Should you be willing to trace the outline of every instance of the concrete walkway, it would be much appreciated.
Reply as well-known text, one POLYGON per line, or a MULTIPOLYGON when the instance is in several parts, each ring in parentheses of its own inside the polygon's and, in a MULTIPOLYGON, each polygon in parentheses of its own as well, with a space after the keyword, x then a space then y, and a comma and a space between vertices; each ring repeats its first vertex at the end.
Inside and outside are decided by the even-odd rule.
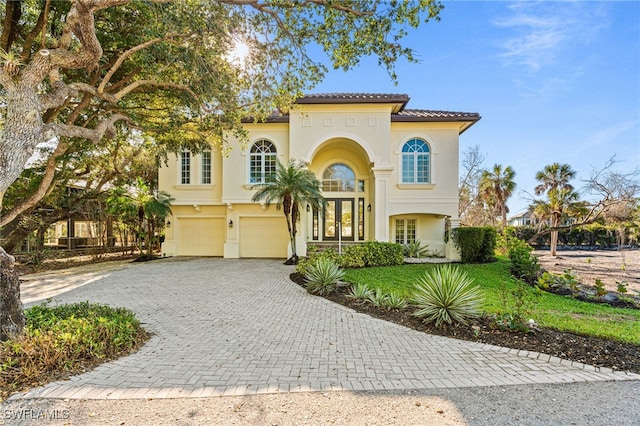
POLYGON ((203 258, 176 258, 103 269, 98 273, 82 271, 78 274, 60 274, 58 284, 52 274, 25 282, 33 302, 38 298, 38 287, 44 295, 52 285, 61 285, 72 276, 75 288, 55 297, 54 301, 67 303, 87 300, 131 309, 154 335, 142 349, 133 355, 99 366, 92 371, 11 398, 118 399, 196 397, 269 393, 341 390, 401 390, 600 381, 640 380, 640 375, 601 369, 541 354, 461 341, 425 334, 361 314, 306 292, 287 278, 294 268, 273 260, 238 260, 203 258))

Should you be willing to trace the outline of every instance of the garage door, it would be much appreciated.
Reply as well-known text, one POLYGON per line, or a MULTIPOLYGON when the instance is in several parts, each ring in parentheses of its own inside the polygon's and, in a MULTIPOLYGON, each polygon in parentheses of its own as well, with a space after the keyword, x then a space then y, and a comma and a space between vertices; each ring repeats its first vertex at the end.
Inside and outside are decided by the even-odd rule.
POLYGON ((224 247, 226 227, 224 218, 179 218, 177 231, 178 245, 178 254, 184 256, 224 256, 224 247))
POLYGON ((286 258, 289 241, 285 217, 283 216, 278 218, 240 218, 240 256, 244 258, 258 257, 273 258, 286 258))

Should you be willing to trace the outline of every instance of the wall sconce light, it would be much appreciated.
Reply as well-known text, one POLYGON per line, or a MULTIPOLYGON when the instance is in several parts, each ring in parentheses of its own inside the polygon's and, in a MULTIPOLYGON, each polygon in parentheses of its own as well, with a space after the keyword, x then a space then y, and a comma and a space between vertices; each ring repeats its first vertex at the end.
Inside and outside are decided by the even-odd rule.
POLYGON ((228 224, 229 229, 230 228, 233 228, 234 225, 232 220, 230 220, 228 224))
POLYGON ((170 228, 171 226, 171 221, 167 221, 166 224, 166 228, 170 228))
POLYGON ((310 206, 308 203, 306 206, 306 211, 309 212, 310 212, 310 206))
POLYGON ((371 212, 371 204, 368 204, 367 208, 367 212, 371 212))

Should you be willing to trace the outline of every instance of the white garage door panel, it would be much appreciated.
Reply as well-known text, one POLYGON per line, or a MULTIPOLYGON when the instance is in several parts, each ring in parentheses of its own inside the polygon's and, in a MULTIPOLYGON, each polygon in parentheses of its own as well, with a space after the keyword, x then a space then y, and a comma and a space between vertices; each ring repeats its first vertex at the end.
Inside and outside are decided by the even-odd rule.
POLYGON ((271 258, 286 258, 289 241, 285 217, 278 218, 240 218, 240 256, 244 258, 256 257, 271 258))
POLYGON ((225 218, 179 218, 178 223, 179 241, 178 254, 184 256, 224 256, 225 230, 225 218))

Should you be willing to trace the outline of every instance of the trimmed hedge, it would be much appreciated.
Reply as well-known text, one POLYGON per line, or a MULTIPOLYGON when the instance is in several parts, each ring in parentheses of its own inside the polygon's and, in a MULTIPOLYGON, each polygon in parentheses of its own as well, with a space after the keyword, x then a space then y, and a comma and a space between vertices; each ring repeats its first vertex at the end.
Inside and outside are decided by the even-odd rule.
POLYGON ((394 266, 404 264, 404 249, 403 245, 395 243, 383 242, 373 241, 375 242, 366 242, 359 244, 346 246, 343 251, 342 255, 338 254, 335 249, 330 248, 320 251, 315 248, 309 248, 306 258, 301 258, 296 267, 296 272, 306 275, 310 270, 312 265, 319 259, 330 259, 339 266, 343 268, 354 268, 384 266, 394 266))
POLYGON ((485 263, 495 261, 495 251, 497 234, 495 229, 491 227, 460 227, 453 230, 452 234, 454 243, 460 252, 461 256, 462 263, 485 263))

